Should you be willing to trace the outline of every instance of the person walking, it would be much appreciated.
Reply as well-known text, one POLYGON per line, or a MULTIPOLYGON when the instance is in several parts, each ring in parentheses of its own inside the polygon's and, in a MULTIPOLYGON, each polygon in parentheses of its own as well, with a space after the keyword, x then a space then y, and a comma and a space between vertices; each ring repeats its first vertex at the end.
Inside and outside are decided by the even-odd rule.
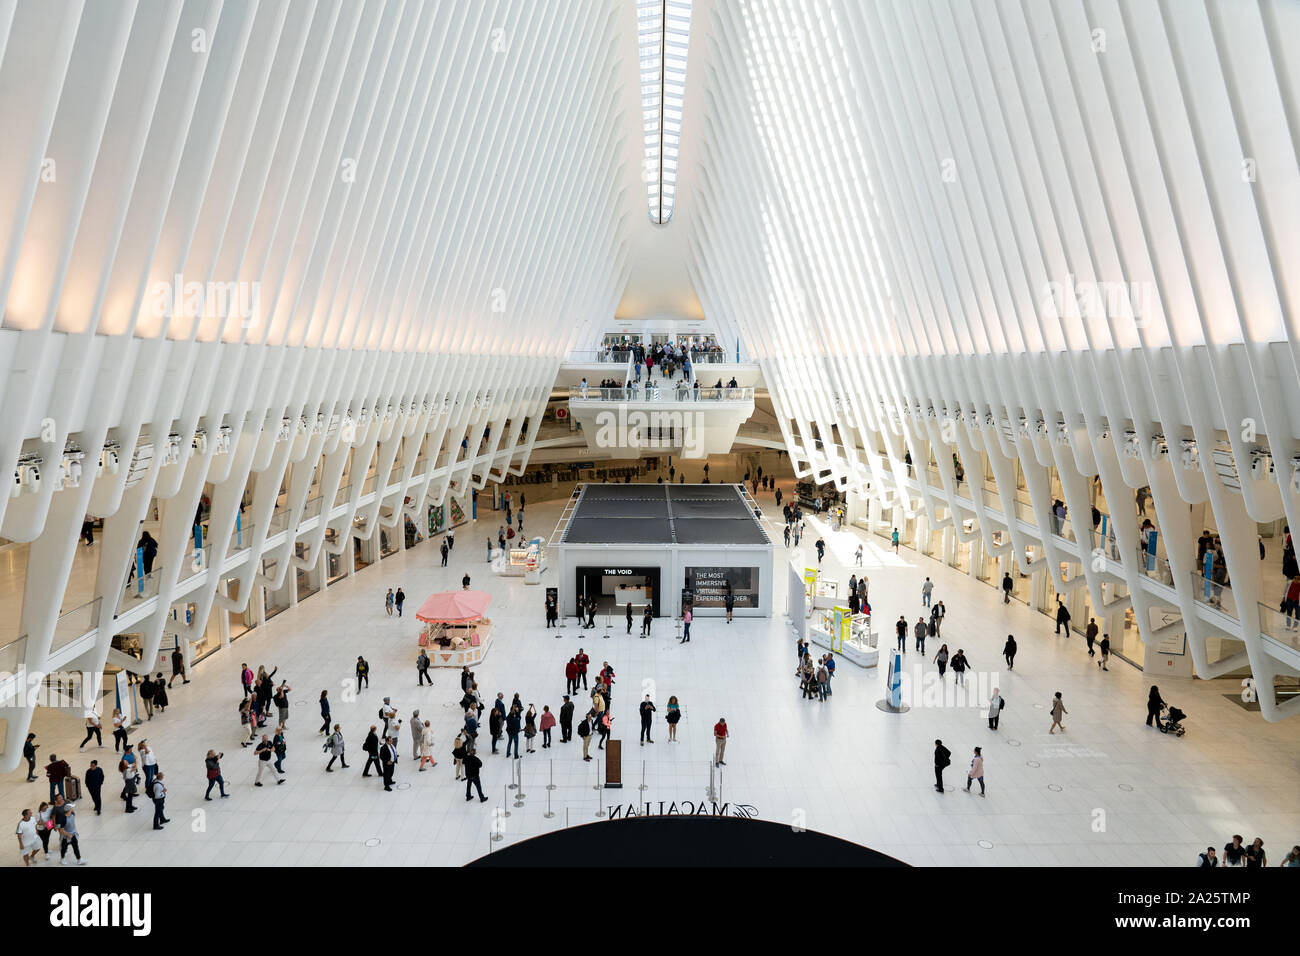
POLYGON ((927 575, 921 589, 923 605, 925 607, 931 607, 931 597, 933 589, 933 583, 927 575))
POLYGON ((954 675, 956 685, 964 686, 964 674, 967 669, 969 662, 965 655, 963 650, 959 648, 958 652, 951 658, 951 665, 954 675))
POLYGON ((65 781, 72 773, 70 765, 52 753, 50 757, 50 762, 44 769, 49 784, 50 802, 54 802, 56 795, 65 795, 65 781))
POLYGON ((923 617, 919 617, 914 627, 915 645, 915 649, 922 654, 925 652, 925 642, 928 631, 927 620, 923 617))
POLYGON ((224 753, 219 753, 211 748, 205 756, 205 771, 207 782, 204 800, 211 801, 210 793, 214 785, 218 787, 220 796, 224 799, 228 796, 224 789, 224 779, 221 772, 220 760, 224 758, 224 753))
POLYGON ((357 689, 360 690, 362 686, 368 687, 369 665, 362 655, 358 655, 355 671, 357 682, 357 689))
POLYGON ((1051 708, 1052 724, 1049 730, 1049 734, 1053 734, 1058 726, 1065 733, 1061 718, 1068 713, 1063 703, 1061 691, 1055 693, 1051 708))
POLYGON ((896 554, 899 552, 900 536, 897 528, 894 528, 891 537, 891 545, 896 554))
POLYGON ((1009 572, 1004 573, 1001 585, 1004 595, 1004 604, 1010 604, 1011 596, 1014 586, 1014 582, 1009 572))
POLYGON ((336 759, 340 761, 341 768, 346 769, 350 766, 346 763, 345 752, 345 741, 339 724, 335 723, 331 733, 323 746, 324 751, 331 755, 326 767, 326 772, 333 772, 333 765, 336 759))
POLYGON ((119 771, 122 775, 124 784, 123 790, 121 795, 125 802, 124 812, 129 813, 137 812, 133 802, 137 789, 139 775, 136 768, 135 755, 130 744, 126 744, 119 764, 119 771))
POLYGON ((382 775, 382 766, 379 756, 379 739, 376 725, 371 725, 367 736, 363 744, 363 750, 367 755, 367 760, 363 768, 362 777, 369 777, 372 764, 378 774, 382 775))
POLYGON ((475 750, 472 746, 467 746, 465 756, 463 760, 463 767, 466 783, 466 802, 473 799, 471 788, 477 789, 480 802, 486 802, 488 798, 484 795, 480 779, 480 774, 482 763, 475 750))
POLYGON ((1110 654, 1110 641, 1108 633, 1103 633, 1100 645, 1100 650, 1101 656, 1099 661, 1097 662, 1100 669, 1108 671, 1107 665, 1110 654))
POLYGON ((572 725, 574 705, 570 699, 569 695, 565 695, 560 710, 559 722, 561 733, 561 743, 571 742, 572 738, 573 727, 572 725))
POLYGON ((951 764, 951 753, 942 743, 941 739, 936 739, 934 756, 935 786, 936 792, 945 793, 942 775, 945 768, 951 764))
POLYGON ((166 683, 163 678, 163 674, 160 671, 154 679, 154 694, 153 703, 154 707, 160 714, 164 713, 169 703, 166 683))
POLYGON ((729 735, 729 731, 724 717, 720 717, 718 723, 714 726, 715 749, 715 767, 726 765, 724 758, 726 745, 729 735))
POLYGON ((394 597, 394 604, 399 618, 402 617, 405 595, 401 587, 399 585, 394 597))
POLYGON ((246 662, 241 664, 240 678, 244 693, 245 699, 253 694, 253 684, 254 674, 246 662))
POLYGON ((322 720, 322 724, 319 729, 318 733, 322 735, 328 734, 330 727, 330 720, 331 716, 330 703, 328 697, 328 691, 323 689, 321 692, 319 700, 319 707, 322 720))
POLYGON ((576 693, 578 680, 578 666, 574 658, 571 657, 565 667, 566 689, 566 695, 576 693))
POLYGON ((84 779, 87 791, 90 795, 96 815, 102 815, 102 788, 105 778, 105 773, 96 760, 92 760, 86 772, 84 779))
POLYGON ((75 807, 60 795, 55 804, 52 815, 52 820, 54 827, 60 838, 60 851, 61 865, 66 865, 70 862, 67 857, 67 852, 70 846, 74 853, 75 865, 85 865, 86 861, 81 856, 79 845, 79 836, 75 820, 75 807))
MULTIPOLYGON (((417 709, 412 712, 410 724, 412 743, 412 760, 419 759, 422 754, 424 730, 423 723, 419 718, 421 712, 417 709)), ((396 737, 395 731, 392 736, 396 737)))
POLYGON ((152 785, 148 791, 154 805, 153 830, 164 830, 164 824, 171 821, 165 816, 165 800, 167 791, 164 781, 165 774, 161 770, 155 775, 152 785))
POLYGON ((899 652, 906 653, 906 638, 908 626, 904 615, 901 615, 895 625, 897 642, 897 648, 899 652))
POLYGON ((679 643, 683 644, 690 641, 690 629, 693 618, 692 612, 690 608, 685 608, 682 618, 683 622, 683 638, 679 643))
POLYGON ((42 852, 43 847, 37 829, 37 822, 29 807, 21 811, 20 820, 15 831, 18 841, 21 856, 25 866, 31 866, 37 855, 42 852))
POLYGON ((995 687, 989 703, 988 720, 989 729, 998 730, 1001 709, 1005 706, 1005 699, 1000 695, 999 688, 995 687))
POLYGON ((640 745, 644 746, 646 742, 653 743, 652 734, 652 722, 656 707, 647 693, 639 706, 640 724, 640 745))
POLYGON ((1165 733, 1165 727, 1161 718, 1162 711, 1167 706, 1161 697, 1158 686, 1154 685, 1150 689, 1147 708, 1146 726, 1151 727, 1153 721, 1158 730, 1165 733))
POLYGON ((822 562, 824 557, 826 546, 823 538, 819 537, 815 543, 815 546, 819 567, 822 562))
POLYGON ((154 702, 156 687, 150 675, 146 674, 139 685, 139 694, 145 710, 147 719, 152 720, 154 709, 154 702))
POLYGON ((393 615, 395 603, 395 594, 392 588, 389 588, 386 595, 384 604, 385 606, 386 615, 391 618, 393 615))
POLYGON ((35 816, 37 835, 41 846, 44 862, 49 863, 49 844, 53 830, 53 814, 54 808, 52 804, 41 800, 35 816))
POLYGON ((937 664, 941 681, 943 680, 949 659, 949 653, 945 643, 941 645, 932 662, 937 664))
POLYGON ((261 787, 261 776, 267 769, 276 776, 276 785, 285 782, 285 774, 271 762, 276 754, 276 745, 273 744, 269 734, 263 734, 257 746, 252 752, 252 756, 257 758, 257 774, 253 781, 252 787, 261 787))
POLYGON ((633 610, 631 602, 627 602, 625 611, 626 621, 626 635, 630 635, 633 623, 633 610))
POLYGON ((435 741, 435 735, 429 720, 425 720, 422 725, 413 720, 413 727, 419 728, 420 736, 419 756, 420 760, 418 767, 418 772, 423 772, 426 763, 436 768, 437 763, 433 756, 435 741))
POLYGON ((183 684, 187 684, 191 682, 186 676, 184 661, 184 656, 180 647, 175 647, 172 652, 170 658, 172 669, 172 674, 167 684, 169 688, 179 676, 182 680, 183 684))
POLYGON ((1017 645, 1013 635, 1008 634, 1006 642, 1004 646, 1003 654, 1008 666, 1009 671, 1014 669, 1014 660, 1017 649, 1017 645))
POLYGON ((1085 629, 1085 637, 1087 648, 1087 653, 1090 658, 1095 656, 1094 644, 1099 632, 1099 628, 1095 621, 1095 618, 1089 618, 1089 622, 1085 629))
POLYGON ((446 567, 449 552, 449 548, 446 539, 444 539, 440 546, 441 562, 441 567, 446 567))
POLYGON ((102 729, 100 720, 93 710, 88 710, 85 719, 86 735, 80 745, 80 749, 84 749, 85 745, 94 737, 98 747, 102 747, 102 729))
POLYGON ((980 795, 985 797, 984 769, 981 748, 977 746, 974 750, 970 768, 968 772, 968 778, 966 788, 966 792, 971 793, 971 785, 973 781, 978 781, 980 788, 980 795))
POLYGON ((1067 608, 1058 597, 1056 615, 1056 629, 1055 633, 1059 636, 1063 626, 1065 629, 1065 636, 1069 639, 1069 623, 1071 616, 1067 608))

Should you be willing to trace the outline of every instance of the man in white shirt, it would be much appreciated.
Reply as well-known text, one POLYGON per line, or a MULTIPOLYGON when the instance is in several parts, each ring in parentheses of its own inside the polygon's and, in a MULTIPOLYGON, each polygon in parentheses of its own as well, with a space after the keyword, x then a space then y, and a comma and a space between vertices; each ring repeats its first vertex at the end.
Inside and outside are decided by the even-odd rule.
POLYGON ((390 697, 385 697, 383 705, 380 709, 380 716, 384 722, 384 729, 381 736, 386 737, 390 735, 389 731, 391 722, 396 716, 397 711, 391 704, 390 697))

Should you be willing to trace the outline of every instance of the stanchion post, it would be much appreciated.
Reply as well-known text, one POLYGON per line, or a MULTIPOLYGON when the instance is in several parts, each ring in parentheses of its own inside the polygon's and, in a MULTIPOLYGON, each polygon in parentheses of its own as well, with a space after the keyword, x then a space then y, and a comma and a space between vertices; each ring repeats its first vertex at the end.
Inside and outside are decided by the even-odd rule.
POLYGON ((648 789, 645 779, 645 763, 644 759, 641 761, 642 765, 641 782, 638 788, 641 793, 648 789))
POLYGON ((511 816, 511 814, 508 808, 509 806, 508 792, 504 786, 503 788, 503 797, 502 816, 507 818, 511 816))
POLYGON ((595 816, 598 818, 603 818, 607 815, 603 808, 603 790, 598 789, 598 810, 595 816))
POLYGON ((548 789, 546 796, 547 803, 545 813, 543 814, 544 818, 549 819, 554 817, 555 815, 551 808, 551 794, 548 789))
POLYGON ((548 791, 552 791, 557 788, 553 781, 553 775, 554 763, 553 758, 549 762, 549 782, 546 788, 548 791))
POLYGON ((520 806, 526 797, 522 787, 522 761, 517 761, 517 796, 518 802, 515 806, 520 806))

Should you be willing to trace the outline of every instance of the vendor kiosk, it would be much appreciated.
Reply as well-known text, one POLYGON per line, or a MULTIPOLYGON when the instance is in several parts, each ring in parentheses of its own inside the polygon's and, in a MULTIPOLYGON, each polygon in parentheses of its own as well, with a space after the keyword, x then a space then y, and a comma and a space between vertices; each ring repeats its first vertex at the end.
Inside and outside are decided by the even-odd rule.
POLYGON ((424 624, 419 637, 419 646, 425 648, 433 667, 459 667, 478 665, 485 657, 492 644, 492 623, 485 613, 492 597, 485 592, 470 590, 435 593, 423 603, 416 616, 424 624))

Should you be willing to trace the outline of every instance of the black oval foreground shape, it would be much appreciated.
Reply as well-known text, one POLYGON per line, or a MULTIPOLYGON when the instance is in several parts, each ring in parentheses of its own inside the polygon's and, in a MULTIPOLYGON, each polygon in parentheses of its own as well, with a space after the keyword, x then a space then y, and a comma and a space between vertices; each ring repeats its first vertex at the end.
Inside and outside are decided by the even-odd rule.
POLYGON ((903 867, 907 864, 866 847, 812 830, 796 831, 790 825, 728 816, 657 816, 653 815, 573 826, 524 840, 465 864, 469 867, 586 867, 599 851, 603 866, 640 867, 903 867))

